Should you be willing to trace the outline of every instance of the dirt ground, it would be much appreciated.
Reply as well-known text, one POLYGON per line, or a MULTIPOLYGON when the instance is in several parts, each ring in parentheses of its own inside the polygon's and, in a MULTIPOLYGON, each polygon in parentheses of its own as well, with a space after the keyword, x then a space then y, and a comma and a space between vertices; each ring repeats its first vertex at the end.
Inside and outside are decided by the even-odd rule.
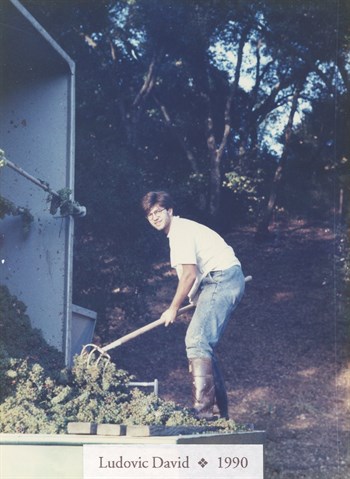
MULTIPOLYGON (((245 275, 253 275, 253 281, 247 284, 245 296, 235 313, 219 346, 218 353, 221 359, 230 401, 230 415, 237 423, 250 425, 253 429, 266 431, 265 462, 265 479, 350 479, 350 387, 349 332, 345 316, 345 296, 341 289, 342 244, 332 227, 322 224, 306 224, 301 220, 285 225, 279 225, 274 239, 261 245, 254 241, 254 231, 249 228, 241 229, 226 237, 242 262, 245 275)), ((124 367, 140 381, 159 379, 160 396, 190 407, 191 388, 184 345, 184 335, 191 315, 187 315, 169 328, 162 327, 134 340, 116 351, 114 359, 119 367, 124 367)), ((157 264, 150 282, 149 304, 155 319, 166 307, 176 286, 176 278, 170 273, 168 264, 157 264)))

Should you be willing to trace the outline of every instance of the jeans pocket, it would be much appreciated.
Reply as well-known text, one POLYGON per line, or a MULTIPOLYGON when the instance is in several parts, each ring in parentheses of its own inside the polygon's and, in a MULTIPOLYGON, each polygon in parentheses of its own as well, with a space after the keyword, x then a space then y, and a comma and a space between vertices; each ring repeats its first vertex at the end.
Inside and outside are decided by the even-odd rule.
POLYGON ((216 271, 212 271, 208 273, 207 278, 208 278, 210 283, 218 284, 219 283, 222 276, 222 271, 220 270, 216 271))

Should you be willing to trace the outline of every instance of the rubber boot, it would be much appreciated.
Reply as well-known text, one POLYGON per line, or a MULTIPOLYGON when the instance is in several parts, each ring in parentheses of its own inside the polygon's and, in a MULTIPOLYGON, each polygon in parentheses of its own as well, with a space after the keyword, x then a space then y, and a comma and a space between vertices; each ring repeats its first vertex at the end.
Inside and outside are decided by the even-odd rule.
POLYGON ((224 379, 222 375, 220 366, 217 359, 213 359, 213 370, 215 389, 215 395, 216 405, 219 411, 220 418, 229 419, 228 410, 228 399, 224 379))
POLYGON ((213 419, 213 408, 215 400, 215 390, 212 360, 209 358, 193 358, 189 360, 189 369, 192 376, 192 391, 194 408, 197 418, 202 419, 213 419))

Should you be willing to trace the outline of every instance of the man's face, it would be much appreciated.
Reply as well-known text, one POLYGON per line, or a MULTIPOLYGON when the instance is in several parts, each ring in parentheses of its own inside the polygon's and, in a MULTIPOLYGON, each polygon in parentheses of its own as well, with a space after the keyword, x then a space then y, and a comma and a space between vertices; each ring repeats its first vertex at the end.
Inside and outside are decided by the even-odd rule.
POLYGON ((151 209, 147 217, 148 220, 153 227, 159 231, 163 231, 168 234, 170 228, 170 224, 173 216, 173 210, 171 209, 168 210, 156 203, 151 209))

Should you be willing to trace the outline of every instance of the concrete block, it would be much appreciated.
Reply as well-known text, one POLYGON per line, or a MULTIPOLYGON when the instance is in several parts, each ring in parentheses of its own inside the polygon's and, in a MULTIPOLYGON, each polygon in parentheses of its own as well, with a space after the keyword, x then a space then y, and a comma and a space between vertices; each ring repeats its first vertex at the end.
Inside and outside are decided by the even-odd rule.
POLYGON ((80 434, 95 435, 97 430, 97 426, 95 423, 85 422, 70 422, 72 423, 68 423, 68 427, 67 430, 68 434, 80 434))
POLYGON ((150 425, 127 425, 126 428, 126 436, 139 437, 162 436, 176 436, 180 435, 197 434, 208 432, 216 431, 219 429, 216 427, 192 426, 172 426, 150 425))
POLYGON ((124 425, 110 424, 98 424, 97 427, 97 435, 114 436, 125 436, 126 434, 126 426, 124 425))

